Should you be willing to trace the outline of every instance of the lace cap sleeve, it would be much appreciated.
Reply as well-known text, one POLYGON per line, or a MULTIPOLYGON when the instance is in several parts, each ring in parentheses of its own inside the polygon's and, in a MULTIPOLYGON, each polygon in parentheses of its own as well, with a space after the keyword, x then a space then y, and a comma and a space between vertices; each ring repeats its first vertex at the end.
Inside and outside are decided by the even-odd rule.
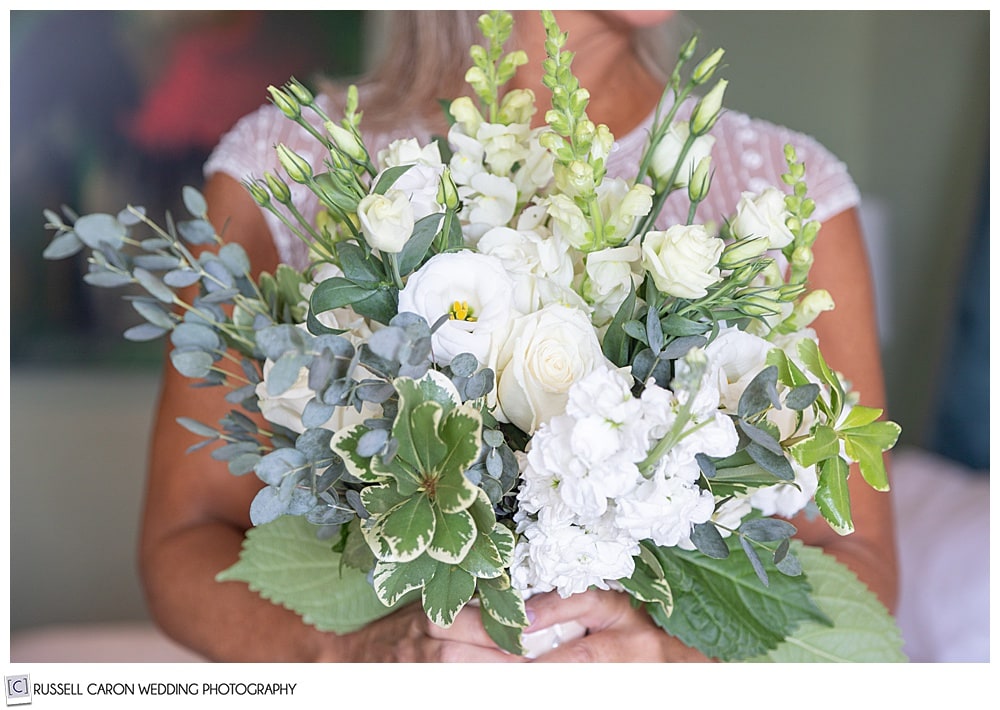
POLYGON ((710 197, 712 213, 729 214, 734 210, 743 191, 759 192, 769 186, 783 186, 780 177, 787 169, 784 154, 785 144, 794 145, 799 160, 805 163, 809 196, 817 203, 814 218, 823 221, 845 210, 860 205, 860 194, 845 164, 817 140, 805 134, 736 112, 727 112, 721 117, 714 133, 717 139, 713 152, 713 160, 725 169, 717 170, 710 197))

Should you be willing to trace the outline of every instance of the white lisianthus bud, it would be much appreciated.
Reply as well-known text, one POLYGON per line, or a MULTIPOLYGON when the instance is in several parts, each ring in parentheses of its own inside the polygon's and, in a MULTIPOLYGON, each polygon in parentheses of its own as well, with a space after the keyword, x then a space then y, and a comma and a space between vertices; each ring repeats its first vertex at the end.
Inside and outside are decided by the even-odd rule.
POLYGON ((383 195, 371 194, 363 198, 359 203, 357 212, 365 239, 371 248, 387 253, 399 253, 412 234, 415 222, 413 213, 407 194, 399 190, 390 189, 383 195))
POLYGON ((769 187, 759 194, 744 192, 738 204, 735 216, 731 224, 731 231, 736 238, 743 238, 751 236, 768 237, 770 249, 780 249, 791 243, 795 237, 785 222, 790 215, 785 204, 785 194, 775 187, 769 187))
POLYGON ((708 94, 701 99, 693 111, 690 122, 691 132, 695 135, 700 136, 708 133, 714 125, 721 113, 723 96, 728 83, 726 80, 720 79, 708 94))
POLYGON ((663 293, 681 298, 694 299, 706 295, 708 287, 718 282, 721 277, 717 264, 725 244, 720 238, 711 236, 702 225, 675 225, 664 231, 652 231, 647 233, 642 240, 643 265, 653 279, 655 285, 663 293))
POLYGON ((707 155, 699 160, 691 176, 688 186, 689 199, 693 202, 699 202, 704 200, 707 196, 709 192, 711 181, 710 165, 711 161, 711 157, 707 155))
POLYGON ((352 131, 346 129, 332 121, 327 121, 325 127, 339 150, 356 160, 365 160, 367 156, 366 152, 352 131))
POLYGON ((267 88, 273 102, 285 116, 294 120, 298 118, 301 114, 301 108, 298 102, 294 97, 282 90, 277 88, 272 85, 267 88))
MULTIPOLYGON (((650 165, 651 173, 658 182, 666 181, 680 158, 681 151, 690 134, 689 123, 679 121, 672 124, 654 150, 650 165)), ((673 187, 682 187, 688 184, 688 179, 702 159, 709 157, 716 140, 713 136, 705 135, 695 139, 684 158, 684 162, 677 171, 673 187)))
POLYGON ((724 49, 717 49, 698 64, 692 73, 691 79, 696 84, 702 84, 708 81, 718 67, 724 54, 724 49))
POLYGON ((277 144, 276 151, 280 162, 291 179, 296 182, 304 184, 309 182, 313 176, 313 172, 311 167, 305 159, 290 149, 284 144, 277 144))
POLYGON ((735 240, 726 246, 719 263, 721 269, 734 269, 762 256, 769 249, 769 239, 765 236, 750 236, 735 240))

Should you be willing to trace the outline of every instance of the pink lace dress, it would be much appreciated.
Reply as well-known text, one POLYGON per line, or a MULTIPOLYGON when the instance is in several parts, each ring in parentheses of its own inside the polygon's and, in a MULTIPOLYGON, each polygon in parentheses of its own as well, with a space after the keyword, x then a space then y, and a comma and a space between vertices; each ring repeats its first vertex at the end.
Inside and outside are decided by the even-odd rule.
MULTIPOLYGON (((844 164, 816 140, 804 134, 733 111, 725 111, 711 133, 717 139, 711 154, 715 175, 708 199, 698 207, 697 220, 719 222, 732 215, 743 191, 759 192, 769 185, 782 186, 780 175, 786 170, 784 147, 788 142, 795 146, 800 160, 805 162, 810 196, 818 203, 814 218, 822 221, 859 204, 860 195, 844 164)), ((301 128, 269 104, 241 119, 222 139, 205 164, 205 178, 220 171, 238 180, 263 176, 265 170, 281 174, 274 147, 281 142, 309 160, 319 170, 324 158, 321 146, 301 128)), ((635 173, 643 152, 652 120, 651 114, 631 132, 618 138, 608 162, 608 175, 623 177, 635 173)), ((279 256, 285 262, 299 268, 306 266, 307 252, 305 245, 268 211, 263 212, 273 235, 279 256)), ((423 141, 430 139, 425 127, 402 127, 398 132, 365 136, 372 155, 394 139, 413 136, 423 141)), ((666 224, 686 221, 687 212, 686 197, 679 192, 668 199, 658 223, 666 224)), ((309 219, 314 219, 319 204, 308 188, 293 182, 290 187, 299 209, 309 219)), ((335 120, 337 113, 328 97, 321 97, 324 110, 335 120)), ((689 101, 680 112, 682 116, 694 106, 689 101)))

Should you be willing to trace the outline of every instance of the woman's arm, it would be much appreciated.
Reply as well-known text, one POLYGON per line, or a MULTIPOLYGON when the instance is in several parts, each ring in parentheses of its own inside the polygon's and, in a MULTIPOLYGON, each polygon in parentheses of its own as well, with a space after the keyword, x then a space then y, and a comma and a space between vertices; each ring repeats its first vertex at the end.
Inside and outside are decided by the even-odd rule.
MULTIPOLYGON (((199 439, 175 422, 182 415, 213 425, 231 410, 220 388, 196 388, 169 364, 165 368, 160 400, 153 434, 140 547, 140 570, 153 619, 174 639, 213 660, 287 662, 316 661, 505 661, 518 660, 498 650, 482 628, 476 608, 464 610, 449 630, 432 625, 418 604, 402 609, 356 633, 339 636, 318 631, 289 610, 265 600, 243 583, 214 581, 217 574, 237 562, 245 532, 250 525, 249 505, 262 484, 253 474, 234 476, 224 463, 210 457, 210 447, 185 453, 199 439)), ((221 174, 210 179, 204 189, 211 221, 227 241, 243 244, 256 270, 273 271, 279 261, 263 216, 241 184, 221 174)))

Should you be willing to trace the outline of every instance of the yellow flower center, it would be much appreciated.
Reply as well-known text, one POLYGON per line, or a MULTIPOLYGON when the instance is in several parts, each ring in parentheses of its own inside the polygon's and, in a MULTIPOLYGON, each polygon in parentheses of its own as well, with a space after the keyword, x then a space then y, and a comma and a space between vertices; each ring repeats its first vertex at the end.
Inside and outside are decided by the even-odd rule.
POLYGON ((471 322, 475 322, 477 319, 473 314, 473 310, 466 301, 454 301, 449 311, 449 318, 453 320, 459 320, 471 322))

